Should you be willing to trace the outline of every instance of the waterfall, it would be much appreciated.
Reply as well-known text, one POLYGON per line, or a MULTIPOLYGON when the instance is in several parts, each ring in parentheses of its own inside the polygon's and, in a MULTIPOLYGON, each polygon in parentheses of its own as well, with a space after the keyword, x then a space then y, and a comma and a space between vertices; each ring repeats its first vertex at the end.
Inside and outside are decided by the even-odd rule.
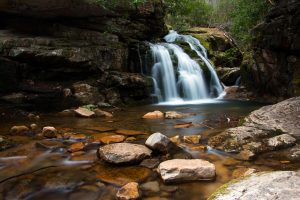
POLYGON ((210 85, 210 91, 218 96, 222 95, 223 91, 223 87, 214 68, 212 64, 209 60, 207 55, 207 51, 204 47, 200 42, 200 41, 193 37, 189 35, 180 35, 175 31, 170 31, 170 33, 166 36, 163 38, 168 42, 182 41, 188 43, 191 49, 194 50, 201 59, 205 64, 210 72, 211 76, 210 85))
POLYGON ((175 102, 194 101, 204 99, 208 99, 214 96, 220 97, 223 92, 223 88, 214 69, 214 68, 208 58, 206 50, 196 38, 186 35, 179 35, 177 32, 173 31, 164 38, 167 43, 150 44, 153 56, 154 62, 152 69, 152 75, 154 86, 154 92, 160 102, 175 102), (188 43, 191 49, 196 52, 199 57, 205 64, 210 73, 210 80, 206 81, 204 74, 199 64, 188 55, 184 51, 181 47, 172 42, 181 41, 188 43))

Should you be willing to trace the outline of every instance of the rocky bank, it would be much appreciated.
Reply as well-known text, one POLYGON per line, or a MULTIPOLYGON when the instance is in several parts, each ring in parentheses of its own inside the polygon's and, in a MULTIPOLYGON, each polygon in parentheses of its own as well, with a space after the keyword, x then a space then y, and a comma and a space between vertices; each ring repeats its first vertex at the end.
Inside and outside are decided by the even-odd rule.
POLYGON ((46 3, 42 1, 6 1, 0 2, 0 84, 1 102, 21 105, 26 108, 41 109, 60 109, 74 105, 105 103, 116 104, 129 103, 136 100, 147 99, 152 82, 140 74, 142 62, 140 55, 146 49, 143 41, 159 38, 166 33, 164 21, 164 9, 161 1, 151 0, 137 7, 126 1, 121 4, 101 6, 96 1, 78 0, 74 1, 68 0, 50 0, 46 3))

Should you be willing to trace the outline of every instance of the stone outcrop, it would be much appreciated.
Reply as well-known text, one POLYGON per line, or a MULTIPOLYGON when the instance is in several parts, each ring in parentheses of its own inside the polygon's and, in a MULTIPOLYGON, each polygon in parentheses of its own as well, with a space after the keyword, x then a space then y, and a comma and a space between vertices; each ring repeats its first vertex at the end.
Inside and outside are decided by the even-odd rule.
POLYGON ((164 161, 159 165, 158 170, 164 182, 170 183, 200 180, 212 180, 214 179, 216 174, 216 170, 214 164, 204 160, 198 159, 184 160, 186 159, 175 159, 173 160, 164 161))
POLYGON ((226 184, 218 189, 209 199, 210 200, 258 200, 262 199, 266 200, 281 199, 285 199, 294 200, 299 199, 300 185, 300 172, 286 171, 277 171, 273 172, 267 172, 263 173, 253 174, 240 180, 235 180, 226 184))
MULTIPOLYGON (((64 0, 60 1, 52 0, 45 2, 36 0, 26 1, 5 1, 0 2, 0 92, 3 96, 14 92, 19 94, 17 99, 19 104, 29 107, 53 109, 61 109, 70 105, 95 104, 99 102, 107 102, 111 104, 129 103, 133 100, 145 99, 149 94, 148 89, 151 85, 151 81, 138 74, 141 70, 140 56, 146 48, 142 41, 158 38, 165 34, 166 30, 164 23, 164 9, 161 1, 151 0, 137 7, 126 1, 121 4, 103 7, 99 3, 83 0, 64 0)), ((1 98, 2 102, 16 104, 13 98, 7 99, 1 98)))
MULTIPOLYGON (((224 31, 217 28, 212 28, 196 27, 187 31, 187 33, 198 39, 205 48, 207 49, 209 58, 212 61, 216 68, 217 73, 220 79, 225 85, 229 86, 234 85, 237 79, 240 75, 240 67, 243 59, 243 55, 231 37, 224 31)), ((199 60, 198 56, 184 44, 180 44, 186 52, 197 60, 199 60)), ((201 65, 207 77, 210 74, 205 72, 209 71, 203 66, 205 66, 200 60, 200 67, 201 65)))
POLYGON ((261 94, 273 96, 279 100, 282 98, 286 98, 300 95, 300 45, 300 34, 299 29, 300 17, 300 2, 293 0, 279 0, 274 7, 265 18, 264 22, 256 26, 253 31, 254 41, 253 39, 254 58, 255 62, 243 65, 242 69, 243 81, 246 86, 261 95, 261 94))
POLYGON ((259 153, 281 149, 290 147, 296 144, 296 141, 300 139, 300 118, 299 113, 300 101, 300 97, 295 97, 274 105, 266 106, 252 112, 249 116, 244 119, 243 125, 235 128, 231 128, 216 136, 212 137, 209 141, 210 146, 229 152, 239 153, 242 155, 251 155, 250 158, 259 153))
POLYGON ((142 145, 125 143, 117 143, 115 144, 110 144, 99 148, 98 153, 98 157, 109 163, 116 164, 139 163, 137 162, 139 162, 146 158, 151 156, 152 151, 146 147, 142 145))

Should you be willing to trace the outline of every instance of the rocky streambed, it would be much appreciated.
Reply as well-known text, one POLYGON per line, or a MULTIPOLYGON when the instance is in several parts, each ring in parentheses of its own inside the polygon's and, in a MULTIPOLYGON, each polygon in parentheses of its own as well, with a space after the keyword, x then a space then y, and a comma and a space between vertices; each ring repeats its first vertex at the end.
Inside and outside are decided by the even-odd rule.
POLYGON ((199 105, 164 106, 154 105, 121 109, 88 105, 84 107, 67 110, 59 113, 30 113, 1 111, 0 148, 0 199, 138 199, 251 199, 272 199, 277 198, 296 199, 299 192, 299 151, 298 138, 300 119, 300 98, 294 98, 272 106, 266 106, 249 114, 263 105, 249 102, 227 101, 221 100, 199 105))

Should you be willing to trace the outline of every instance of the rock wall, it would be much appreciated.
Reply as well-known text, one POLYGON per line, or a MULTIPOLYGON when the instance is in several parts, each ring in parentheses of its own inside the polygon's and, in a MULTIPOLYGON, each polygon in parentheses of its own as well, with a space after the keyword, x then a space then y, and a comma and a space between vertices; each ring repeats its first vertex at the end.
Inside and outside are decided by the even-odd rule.
POLYGON ((166 28, 164 22, 164 9, 161 0, 150 0, 138 7, 130 4, 128 0, 118 1, 116 5, 109 4, 104 7, 92 0, 49 0, 45 1, 33 0, 5 0, 0 2, 0 96, 1 102, 16 104, 35 109, 43 108, 58 109, 81 104, 94 104, 104 102, 115 104, 129 103, 133 100, 139 100, 148 98, 151 81, 139 74, 140 70, 140 51, 146 49, 143 41, 158 38, 166 33, 166 28))
POLYGON ((300 96, 300 28, 300 2, 297 0, 279 0, 274 8, 269 13, 263 22, 255 27, 253 31, 254 40, 253 41, 254 57, 255 63, 248 65, 244 65, 242 69, 243 73, 243 80, 246 86, 260 94, 264 94, 275 97, 276 101, 293 96, 300 96))

